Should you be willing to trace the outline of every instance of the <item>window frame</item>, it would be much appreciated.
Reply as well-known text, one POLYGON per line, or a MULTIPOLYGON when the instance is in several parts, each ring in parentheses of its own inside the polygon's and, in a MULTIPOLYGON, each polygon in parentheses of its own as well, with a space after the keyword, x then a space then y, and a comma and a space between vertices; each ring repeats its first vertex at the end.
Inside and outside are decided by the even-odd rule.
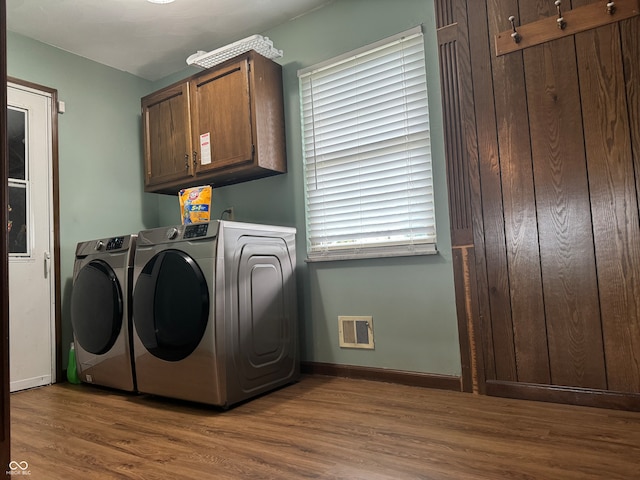
MULTIPOLYGON (((365 54, 401 43, 408 39, 419 37, 420 41, 419 47, 423 56, 425 55, 424 40, 421 25, 414 28, 338 56, 298 71, 299 83, 304 175, 304 192, 307 262, 360 259, 365 258, 381 258, 398 256, 429 255, 438 253, 437 246, 435 207, 435 200, 432 151, 430 139, 428 93, 426 61, 423 57, 421 76, 424 78, 424 90, 419 93, 424 93, 424 109, 427 119, 423 133, 426 137, 427 148, 427 158, 423 162, 430 172, 424 176, 428 184, 426 188, 431 192, 424 195, 430 198, 429 207, 425 207, 425 216, 430 218, 428 228, 433 232, 426 239, 418 240, 411 239, 368 246, 364 241, 360 244, 341 247, 334 244, 324 248, 311 245, 309 202, 309 190, 308 169, 317 167, 317 161, 315 157, 311 168, 307 158, 307 149, 305 145, 305 94, 303 90, 303 81, 312 75, 340 64, 348 64, 365 54)), ((408 94, 404 94, 402 105, 406 109, 408 94)), ((405 183, 411 183, 408 179, 405 183)))

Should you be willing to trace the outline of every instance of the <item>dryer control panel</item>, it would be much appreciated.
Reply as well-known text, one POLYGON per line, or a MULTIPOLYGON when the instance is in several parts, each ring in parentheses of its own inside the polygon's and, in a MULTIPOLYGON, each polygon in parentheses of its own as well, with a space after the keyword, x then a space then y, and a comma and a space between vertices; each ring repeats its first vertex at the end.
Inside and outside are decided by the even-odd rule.
POLYGON ((201 223, 199 224, 194 224, 186 226, 184 232, 183 238, 188 239, 207 236, 207 234, 209 223, 201 223))

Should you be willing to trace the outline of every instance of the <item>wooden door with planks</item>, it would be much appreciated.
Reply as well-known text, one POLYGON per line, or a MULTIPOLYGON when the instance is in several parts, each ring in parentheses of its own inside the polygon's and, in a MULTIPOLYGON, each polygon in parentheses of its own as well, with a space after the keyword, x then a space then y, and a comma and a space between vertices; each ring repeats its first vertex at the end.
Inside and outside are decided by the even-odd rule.
MULTIPOLYGON (((436 0, 454 259, 465 390, 498 395, 640 410, 640 19, 639 12, 619 21, 607 12, 606 1, 562 0, 560 13, 552 0, 436 0), (564 14, 566 21, 588 10, 600 26, 575 33, 568 30, 558 38, 502 55, 496 55, 496 35, 512 29, 509 17, 513 14, 515 27, 527 32, 527 25, 564 14)), ((622 0, 617 4, 635 11, 640 4, 637 0, 622 0)))

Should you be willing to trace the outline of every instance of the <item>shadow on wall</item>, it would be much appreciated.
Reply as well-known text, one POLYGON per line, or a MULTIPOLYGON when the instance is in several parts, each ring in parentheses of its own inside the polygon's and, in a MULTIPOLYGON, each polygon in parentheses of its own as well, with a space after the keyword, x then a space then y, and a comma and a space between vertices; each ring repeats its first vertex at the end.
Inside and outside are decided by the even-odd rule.
MULTIPOLYGON (((141 196, 142 220, 142 229, 149 229, 161 226, 160 221, 160 207, 158 199, 162 195, 144 192, 145 176, 145 171, 144 161, 139 161, 138 165, 141 182, 139 190, 141 196)), ((138 115, 138 123, 141 134, 140 136, 138 149, 139 153, 139 158, 144 159, 143 141, 143 137, 142 133, 143 129, 142 124, 142 117, 138 115)))
POLYGON ((310 279, 305 284, 306 289, 304 297, 304 301, 308 306, 302 327, 303 331, 302 344, 306 349, 303 353, 302 360, 312 362, 318 362, 321 355, 323 363, 335 363, 339 360, 333 354, 332 349, 322 348, 323 345, 332 345, 331 337, 332 333, 331 328, 332 323, 327 320, 327 314, 322 289, 317 287, 321 284, 318 275, 318 268, 322 265, 318 263, 307 264, 305 270, 310 279), (322 319, 319 321, 313 321, 316 319, 322 319))

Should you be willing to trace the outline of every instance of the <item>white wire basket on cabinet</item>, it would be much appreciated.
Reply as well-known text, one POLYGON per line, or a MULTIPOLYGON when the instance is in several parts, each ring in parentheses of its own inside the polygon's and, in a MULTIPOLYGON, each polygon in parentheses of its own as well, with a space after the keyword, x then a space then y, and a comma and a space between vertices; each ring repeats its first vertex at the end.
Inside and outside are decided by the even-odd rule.
POLYGON ((270 59, 279 58, 283 56, 283 51, 275 48, 272 41, 268 37, 264 37, 260 35, 254 35, 209 52, 199 51, 188 57, 186 61, 188 65, 195 65, 205 69, 211 68, 227 60, 235 57, 250 50, 254 50, 261 55, 270 59))

